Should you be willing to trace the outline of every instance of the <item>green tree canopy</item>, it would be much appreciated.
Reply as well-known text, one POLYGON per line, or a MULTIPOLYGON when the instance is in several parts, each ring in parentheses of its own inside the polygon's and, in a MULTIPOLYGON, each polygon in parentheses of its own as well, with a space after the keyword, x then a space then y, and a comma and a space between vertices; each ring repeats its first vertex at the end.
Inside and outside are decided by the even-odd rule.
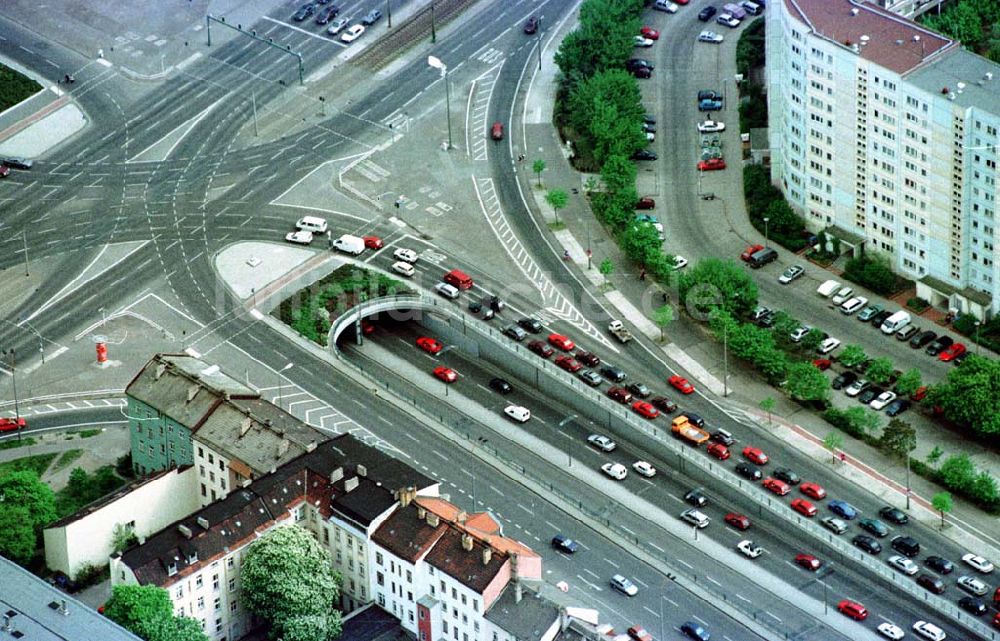
POLYGON ((662 247, 662 242, 659 238, 659 234, 653 224, 648 222, 634 222, 620 234, 619 241, 622 250, 630 259, 642 265, 652 262, 656 256, 663 254, 662 247))
POLYGON ((969 358, 961 366, 950 370, 945 381, 930 388, 927 397, 927 404, 941 407, 946 418, 975 432, 986 435, 994 435, 1000 433, 1000 360, 981 358, 969 358))
POLYGON ((656 324, 661 330, 661 341, 665 340, 665 329, 674 319, 674 309, 668 304, 664 304, 654 310, 653 319, 656 324))
MULTIPOLYGON (((601 167, 601 177, 608 192, 615 194, 627 189, 635 193, 635 183, 637 175, 637 168, 635 163, 625 156, 613 156, 607 159, 601 167)), ((634 211, 634 202, 629 211, 634 211)))
POLYGON ((33 558, 36 550, 37 534, 32 524, 32 515, 29 509, 21 506, 14 505, 10 506, 4 505, 0 512, 0 532, 4 532, 0 539, 0 554, 22 565, 27 565, 33 558))
POLYGON ((867 357, 862 346, 851 344, 844 347, 838 356, 838 360, 847 367, 852 368, 863 362, 867 357))
POLYGON ((193 619, 174 616, 172 603, 167 590, 154 586, 118 585, 113 588, 111 597, 105 604, 105 616, 147 641, 207 641, 207 636, 203 633, 201 623, 193 619))
POLYGON ((913 368, 901 374, 895 386, 895 391, 902 396, 907 396, 913 394, 918 388, 922 386, 922 377, 919 368, 913 368))
POLYGON ((816 351, 824 339, 822 330, 813 327, 806 335, 801 342, 803 350, 810 352, 816 351))
POLYGON ((947 492, 941 492, 932 496, 932 507, 941 514, 941 526, 944 527, 945 523, 945 515, 951 512, 953 508, 953 502, 951 494, 947 492))
POLYGON ((916 430, 910 424, 898 418, 892 418, 883 430, 879 443, 882 448, 898 459, 904 460, 917 446, 916 430))
POLYGON ((559 189, 550 189, 546 195, 546 201, 553 209, 557 222, 558 220, 558 211, 566 206, 568 202, 568 195, 565 190, 559 189))
POLYGON ((689 268, 679 277, 679 292, 681 301, 693 315, 697 313, 706 318, 711 308, 720 307, 736 317, 746 317, 757 304, 758 292, 756 284, 743 269, 731 260, 710 258, 699 261, 693 268, 689 268))
POLYGON ((542 159, 535 159, 532 164, 532 170, 537 176, 537 184, 540 188, 542 186, 541 175, 546 169, 546 162, 542 159))
POLYGON ((801 326, 801 323, 787 312, 783 310, 779 310, 774 316, 773 332, 782 343, 786 343, 790 342, 790 334, 801 326))
POLYGON ((30 515, 27 522, 37 533, 43 527, 57 518, 54 494, 49 486, 42 482, 36 472, 29 470, 22 470, 7 473, 0 477, 0 501, 5 507, 12 506, 26 509, 30 515))
POLYGON ((877 357, 866 367, 865 375, 867 379, 876 384, 880 385, 888 381, 894 371, 894 366, 892 360, 887 357, 877 357))
POLYGON ((829 396, 830 384, 828 378, 817 368, 808 362, 799 362, 789 366, 787 373, 788 382, 786 388, 789 394, 794 398, 807 401, 826 401, 829 396))
POLYGON ((291 525, 274 528, 252 543, 247 549, 242 569, 243 597, 249 610, 272 625, 273 636, 288 641, 324 641, 339 635, 341 626, 340 612, 333 607, 339 597, 341 577, 331 567, 332 561, 328 551, 319 544, 308 531, 298 526, 291 525))
POLYGON ((604 258, 601 262, 598 267, 599 272, 605 277, 605 283, 607 283, 609 277, 614 271, 614 263, 608 258, 604 258))

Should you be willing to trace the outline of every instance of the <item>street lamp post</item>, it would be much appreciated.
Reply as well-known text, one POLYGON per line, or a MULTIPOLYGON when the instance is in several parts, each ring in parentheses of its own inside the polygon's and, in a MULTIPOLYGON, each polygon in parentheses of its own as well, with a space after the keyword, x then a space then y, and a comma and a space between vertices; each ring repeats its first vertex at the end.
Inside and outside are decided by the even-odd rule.
POLYGON ((15 424, 17 427, 18 440, 22 440, 22 431, 20 425, 19 403, 16 385, 16 354, 14 348, 12 348, 6 353, 10 358, 10 363, 13 389, 15 412, 15 424))
MULTIPOLYGON (((472 494, 473 506, 472 511, 475 512, 477 508, 476 489, 476 478, 475 467, 472 474, 472 494)), ((473 456, 474 456, 476 448, 481 445, 485 446, 489 441, 484 437, 478 437, 476 441, 473 445, 472 452, 473 456)))
MULTIPOLYGON (((565 418, 559 422, 557 427, 560 428, 576 419, 578 415, 570 415, 565 418)), ((568 467, 572 467, 572 460, 571 453, 567 447, 567 452, 568 467)))
POLYGON ((293 367, 293 363, 289 362, 282 369, 277 372, 278 377, 279 401, 278 405, 281 407, 283 406, 283 389, 282 385, 283 373, 293 367))
POLYGON ((906 509, 909 510, 910 509, 911 497, 910 474, 910 456, 908 451, 905 455, 906 459, 906 509))
POLYGON ((441 70, 441 76, 444 80, 446 91, 446 106, 448 134, 448 144, 447 149, 450 150, 453 148, 452 139, 452 131, 450 113, 450 88, 448 80, 448 67, 438 58, 434 56, 428 56, 427 61, 429 66, 441 70))
POLYGON ((982 322, 977 320, 975 323, 975 353, 978 357, 980 346, 980 337, 979 333, 982 322))
POLYGON ((435 11, 434 0, 431 0, 430 6, 431 14, 431 23, 432 37, 431 42, 436 43, 435 17, 435 11))
POLYGON ((538 70, 541 70, 542 66, 542 43, 541 39, 542 29, 542 21, 544 18, 544 16, 538 16, 538 26, 536 32, 537 36, 538 58, 538 70))
POLYGON ((39 352, 41 356, 41 361, 43 365, 45 362, 45 356, 43 344, 43 340, 41 334, 26 320, 22 318, 20 324, 24 325, 33 333, 34 333, 38 341, 39 348, 39 352))
POLYGON ((769 242, 768 228, 769 218, 764 216, 763 220, 765 227, 765 247, 767 247, 769 242))
POLYGON ((723 324, 724 336, 724 392, 723 396, 728 398, 728 324, 723 324))

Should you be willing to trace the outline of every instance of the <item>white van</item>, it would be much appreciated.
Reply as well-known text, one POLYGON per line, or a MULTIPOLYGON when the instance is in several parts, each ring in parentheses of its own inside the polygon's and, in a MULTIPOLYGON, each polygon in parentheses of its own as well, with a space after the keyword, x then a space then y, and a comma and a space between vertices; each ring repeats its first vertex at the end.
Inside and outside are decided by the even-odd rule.
POLYGON ((402 261, 396 261, 391 267, 393 271, 403 276, 407 277, 411 277, 415 274, 415 270, 412 264, 402 261))
POLYGON ((327 221, 322 218, 309 216, 305 216, 296 223, 296 228, 305 231, 309 231, 315 234, 321 234, 326 233, 328 226, 327 221))
POLYGON ((756 3, 749 0, 745 0, 739 4, 749 14, 754 16, 759 15, 763 11, 760 5, 756 3))
POLYGON ((828 280, 821 284, 816 290, 819 295, 827 299, 840 289, 840 284, 835 280, 828 280))
POLYGON ((695 509, 688 509, 681 513, 681 519, 699 529, 709 526, 710 520, 706 515, 695 509))
POLYGON ((447 283, 442 282, 435 284, 435 291, 443 297, 454 300, 458 298, 460 293, 457 288, 447 283))
POLYGON ((365 243, 363 238, 351 235, 344 234, 333 242, 333 247, 348 254, 359 255, 365 250, 365 243))
POLYGON ((908 312, 900 310, 893 314, 885 320, 881 326, 881 331, 886 334, 892 334, 907 326, 911 321, 911 317, 908 312))
POLYGON ((653 7, 655 10, 664 11, 671 13, 676 13, 678 9, 678 5, 669 0, 656 0, 653 7))

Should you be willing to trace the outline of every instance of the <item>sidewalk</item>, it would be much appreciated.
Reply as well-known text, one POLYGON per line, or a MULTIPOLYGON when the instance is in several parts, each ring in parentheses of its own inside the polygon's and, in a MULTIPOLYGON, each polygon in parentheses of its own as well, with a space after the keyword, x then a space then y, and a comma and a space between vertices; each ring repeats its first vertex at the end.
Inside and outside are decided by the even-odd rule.
MULTIPOLYGON (((602 291, 605 278, 596 268, 604 259, 610 259, 615 269, 608 279, 612 286, 602 299, 654 342, 659 342, 660 330, 641 310, 650 307, 651 283, 639 281, 637 267, 627 260, 614 241, 592 215, 582 187, 588 176, 575 170, 552 122, 552 109, 557 87, 557 71, 553 58, 559 41, 573 29, 574 20, 560 25, 546 45, 541 69, 529 81, 525 98, 525 125, 531 153, 519 167, 525 188, 533 195, 540 220, 553 222, 552 208, 543 200, 547 188, 564 188, 570 200, 559 216, 567 228, 553 233, 596 292, 602 291), (543 189, 536 189, 537 178, 531 172, 531 163, 537 159, 545 160, 546 168, 542 175, 543 189), (593 252, 589 270, 587 249, 593 252)), ((764 428, 766 417, 757 407, 760 400, 769 396, 778 402, 771 416, 789 442, 814 459, 832 462, 830 453, 821 446, 824 435, 837 429, 790 400, 736 360, 729 359, 729 395, 722 404, 764 428)), ((666 331, 671 342, 663 347, 664 355, 714 394, 722 396, 722 346, 711 339, 690 318, 680 316, 675 287, 667 291, 677 315, 666 331)), ((845 435, 846 476, 895 505, 905 505, 906 467, 862 442, 845 435)), ((954 509, 948 520, 963 525, 946 530, 946 535, 986 556, 1000 557, 1000 539, 993 538, 998 530, 998 519, 955 496, 954 509), (976 538, 992 540, 992 546, 976 538)), ((981 448, 960 441, 942 430, 920 430, 915 458, 922 458, 937 445, 950 455, 966 451, 981 458, 981 448)), ((929 508, 931 497, 944 489, 912 473, 910 479, 914 516, 932 523, 941 518, 929 508)), ((745 211, 733 212, 732 216, 746 216, 745 211)))

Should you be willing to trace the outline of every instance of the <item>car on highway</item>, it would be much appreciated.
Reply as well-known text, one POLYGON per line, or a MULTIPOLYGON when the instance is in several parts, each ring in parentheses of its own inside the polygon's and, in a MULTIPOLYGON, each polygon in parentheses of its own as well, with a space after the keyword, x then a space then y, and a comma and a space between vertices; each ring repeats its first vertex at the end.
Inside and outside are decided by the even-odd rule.
POLYGON ((725 124, 721 122, 709 119, 698 123, 697 128, 699 133, 715 133, 725 131, 725 124))
POLYGON ((408 278, 412 277, 415 273, 414 267, 409 263, 399 261, 392 263, 391 269, 396 273, 408 278))
POLYGON ((801 553, 796 555, 794 560, 796 564, 810 571, 817 571, 822 565, 822 561, 813 555, 809 554, 801 553))
POLYGON ((953 344, 954 340, 948 336, 940 336, 933 342, 929 344, 925 350, 925 354, 932 356, 937 356, 945 349, 953 344))
POLYGON ((653 40, 658 40, 660 36, 660 32, 657 30, 649 26, 643 26, 640 30, 640 35, 646 38, 653 40))
POLYGON ((909 346, 914 349, 919 349, 924 347, 935 340, 937 337, 937 333, 931 330, 927 330, 911 338, 909 342, 909 346))
POLYGON ((345 29, 350 23, 350 18, 339 18, 331 22, 326 32, 328 35, 335 36, 345 29))
POLYGON ((548 336, 548 343, 554 347, 566 352, 572 351, 575 347, 575 343, 566 336, 557 333, 553 333, 548 336))
POLYGON ((822 341, 817 350, 820 354, 828 354, 835 350, 841 345, 841 341, 837 338, 829 337, 822 341))
POLYGON ((827 507, 838 516, 846 520, 852 520, 856 518, 858 514, 857 510, 850 504, 845 501, 837 499, 829 502, 827 507))
POLYGON ((838 611, 847 616, 858 621, 866 619, 868 615, 867 609, 860 603, 848 600, 843 600, 839 602, 837 607, 838 611))
POLYGON ((583 369, 577 373, 578 377, 587 384, 593 387, 597 387, 601 385, 603 381, 602 377, 596 372, 590 369, 583 369))
POLYGON ((869 322, 874 316, 883 311, 883 306, 876 303, 872 303, 867 306, 858 314, 857 319, 864 322, 869 322))
POLYGON ((697 169, 700 171, 709 171, 722 170, 726 169, 726 164, 724 159, 720 158, 709 158, 709 159, 697 162, 697 169))
POLYGON ((639 400, 632 404, 632 410, 636 413, 645 418, 651 420, 657 418, 659 415, 659 410, 650 403, 645 401, 639 400))
POLYGON ((742 454, 744 458, 757 465, 766 465, 769 460, 768 456, 759 448, 747 445, 743 450, 742 454))
POLYGON ((310 231, 299 230, 297 231, 286 234, 285 239, 288 242, 296 244, 309 245, 313 239, 313 233, 310 231))
POLYGON ((505 395, 513 392, 513 386, 505 379, 498 377, 494 377, 488 382, 489 387, 498 393, 505 395))
POLYGON ((724 521, 731 526, 741 531, 745 531, 751 527, 751 522, 745 515, 738 513, 729 513, 724 517, 724 521))
POLYGON ((0 158, 0 164, 14 169, 27 170, 31 169, 33 165, 33 160, 22 157, 14 156, 9 156, 0 158))
POLYGON ((708 503, 708 498, 700 489, 696 488, 688 491, 684 496, 684 500, 688 503, 696 507, 705 507, 708 503))
POLYGON ((957 583, 959 588, 975 596, 983 596, 988 593, 989 588, 984 582, 977 578, 964 575, 958 578, 957 583))
POLYGON ((365 26, 359 24, 355 24, 345 30, 340 36, 340 40, 345 43, 351 43, 361 37, 365 30, 365 26))
POLYGON ((647 48, 654 46, 654 41, 641 35, 635 35, 634 38, 634 47, 647 48))
POLYGON ((801 265, 793 264, 784 271, 778 279, 779 283, 784 284, 788 284, 792 282, 803 275, 805 270, 801 265))
POLYGON ((949 560, 936 555, 932 555, 925 558, 924 565, 930 569, 941 574, 949 574, 954 571, 954 564, 949 560))
POLYGON ((862 378, 858 378, 852 383, 846 387, 844 391, 847 396, 852 397, 856 397, 871 387, 871 383, 867 380, 862 378))
POLYGON ((817 508, 810 502, 804 499, 796 498, 791 501, 791 508, 803 515, 811 518, 817 514, 817 508))
POLYGON ((487 301, 469 301, 468 308, 471 313, 485 321, 492 320, 495 316, 494 310, 490 308, 487 301))
POLYGON ((758 558, 763 553, 763 549, 750 540, 741 540, 735 547, 745 556, 751 559, 758 558))
POLYGON ((897 536, 892 539, 891 544, 892 548, 897 551, 910 558, 916 557, 920 551, 920 544, 916 540, 909 536, 897 536))
POLYGON ((528 349, 541 357, 546 359, 550 357, 554 354, 554 350, 545 343, 539 340, 529 341, 527 345, 528 349))
POLYGON ((556 534, 551 541, 553 547, 558 550, 568 554, 572 554, 578 551, 579 545, 576 541, 562 534, 556 534))
POLYGON ((889 622, 883 622, 876 628, 880 635, 893 641, 898 641, 904 638, 905 634, 901 628, 889 622))
POLYGON ((558 367, 570 373, 574 373, 582 369, 582 365, 570 356, 568 355, 560 355, 554 360, 554 364, 558 367))
POLYGON ((527 336, 527 333, 518 325, 512 324, 505 327, 502 331, 503 334, 514 340, 519 342, 524 340, 527 336))
POLYGON ((590 434, 587 439, 588 444, 604 452, 610 452, 615 450, 617 446, 613 440, 606 436, 598 434, 590 434))
POLYGON ((797 485, 802 480, 795 472, 785 467, 775 469, 772 473, 772 476, 790 485, 797 485))
POLYGON ((19 429, 26 429, 27 426, 25 418, 21 417, 0 417, 0 432, 6 432, 15 431, 19 429))
POLYGON ((631 641, 654 641, 653 636, 641 626, 635 625, 628 627, 627 632, 628 636, 631 641))
POLYGON ((294 13, 292 17, 293 21, 301 22, 312 16, 315 12, 315 7, 313 3, 307 3, 294 13))
POLYGON ((720 428, 711 434, 711 440, 716 443, 719 443, 726 446, 731 446, 735 443, 735 439, 731 433, 724 429, 720 428))
POLYGON ((443 366, 439 366, 433 369, 433 375, 437 378, 446 383, 454 383, 457 379, 457 373, 450 368, 443 366))
POLYGON ((640 382, 632 382, 625 387, 638 398, 648 398, 651 394, 651 390, 644 384, 640 382))
POLYGON ((762 480, 762 486, 775 494, 781 496, 787 495, 790 491, 790 487, 785 483, 779 480, 769 477, 762 480))
POLYGON ((512 420, 519 423, 526 423, 531 417, 531 411, 522 406, 512 404, 505 407, 504 414, 512 420))
POLYGON ((618 403, 625 404, 631 403, 633 399, 631 393, 624 388, 617 386, 611 386, 606 392, 607 396, 618 403))
POLYGON ((882 410, 890 403, 896 400, 897 396, 893 391, 885 391, 880 394, 871 401, 868 405, 874 410, 882 410))
POLYGON ((455 300, 459 297, 460 293, 458 289, 452 285, 442 282, 435 284, 434 290, 440 295, 451 300, 455 300))
POLYGON ((921 620, 914 623, 912 627, 913 631, 919 636, 929 640, 930 641, 943 641, 947 638, 945 632, 940 628, 934 624, 921 620))
POLYGON ((837 518, 831 517, 826 517, 821 520, 822 525, 836 534, 842 534, 846 532, 848 528, 847 524, 843 521, 837 518))
POLYGON ((883 538, 889 534, 889 529, 883 522, 878 519, 868 518, 863 518, 858 521, 859 527, 880 538, 883 538))
POLYGON ((653 478, 656 474, 656 469, 649 462, 640 460, 633 463, 632 466, 633 470, 637 473, 647 478, 653 478))
POLYGON ((710 524, 710 520, 707 516, 696 509, 688 509, 681 513, 680 517, 681 519, 699 529, 702 529, 706 527, 710 524))
POLYGON ((714 6, 705 6, 699 13, 697 17, 699 21, 707 22, 715 15, 717 11, 714 6))
POLYGON ((823 500, 827 495, 825 489, 821 486, 812 482, 803 482, 799 487, 800 491, 804 494, 816 500, 823 500))
POLYGON ((866 535, 856 535, 852 540, 852 544, 862 550, 873 555, 878 555, 882 550, 881 544, 876 540, 866 535))
POLYGON ((368 27, 373 25, 381 19, 383 14, 379 9, 372 9, 363 17, 361 22, 364 26, 368 27))
POLYGON ((721 100, 709 99, 704 99, 699 101, 698 105, 698 109, 700 112, 717 111, 723 109, 723 104, 721 100))
POLYGON ((942 580, 937 577, 930 574, 921 574, 917 576, 916 583, 927 590, 935 594, 942 594, 946 589, 946 587, 942 580))
POLYGON ((692 621, 688 621, 682 624, 680 629, 683 634, 696 641, 710 641, 710 633, 701 625, 692 621))
POLYGON ((326 25, 338 15, 340 9, 336 6, 330 6, 319 11, 315 21, 316 24, 321 25, 326 25))
POLYGON ((955 360, 967 352, 966 346, 962 343, 955 343, 945 349, 939 354, 938 358, 940 361, 947 362, 955 360))
POLYGON ((621 481, 627 477, 627 470, 624 465, 617 463, 606 463, 601 466, 601 470, 608 476, 613 479, 621 481))
POLYGON ((668 383, 677 390, 683 394, 692 394, 695 390, 694 386, 685 378, 678 375, 673 375, 668 378, 668 383))
POLYGON ((625 380, 627 376, 625 372, 619 368, 613 366, 609 364, 605 364, 605 366, 601 368, 600 372, 604 377, 613 382, 619 383, 625 380))
POLYGON ((716 23, 721 24, 730 28, 734 28, 738 27, 741 23, 741 21, 737 19, 729 13, 722 13, 716 17, 716 23))
POLYGON ((756 481, 762 478, 762 472, 754 465, 744 462, 740 462, 734 468, 736 473, 745 478, 752 481, 756 481))
POLYGON ((581 350, 579 350, 575 353, 575 357, 578 361, 591 368, 599 366, 601 363, 601 359, 596 355, 592 353, 581 350))
POLYGON ((522 328, 531 333, 540 333, 543 329, 541 322, 534 318, 530 317, 523 317, 518 320, 517 323, 522 328))
POLYGON ((856 296, 849 299, 842 304, 840 308, 841 312, 846 315, 850 315, 862 308, 868 301, 867 298, 860 296, 856 296))
POLYGON ((669 413, 675 412, 678 408, 676 403, 668 398, 663 396, 658 396, 651 399, 650 402, 658 409, 662 412, 669 413))
POLYGON ((981 616, 987 613, 987 605, 982 601, 971 596, 967 596, 961 598, 958 602, 959 607, 975 616, 981 616))
POLYGON ((967 553, 962 556, 963 562, 979 572, 985 574, 990 573, 994 571, 994 564, 981 555, 977 555, 973 553, 967 553))
POLYGON ((712 443, 706 448, 709 455, 720 460, 725 460, 730 459, 731 453, 727 447, 720 443, 712 443))
POLYGON ((421 336, 416 339, 415 343, 419 348, 428 353, 433 355, 441 352, 443 348, 443 344, 435 338, 423 336, 421 336))
POLYGON ((497 121, 492 124, 491 129, 491 136, 492 140, 497 141, 503 140, 504 134, 504 130, 502 122, 497 121))
POLYGON ((535 16, 531 16, 525 23, 523 29, 523 33, 530 35, 536 34, 539 24, 539 18, 535 16))
POLYGON ((621 575, 614 575, 610 581, 610 584, 613 589, 631 597, 635 596, 638 592, 638 588, 628 579, 621 575))

